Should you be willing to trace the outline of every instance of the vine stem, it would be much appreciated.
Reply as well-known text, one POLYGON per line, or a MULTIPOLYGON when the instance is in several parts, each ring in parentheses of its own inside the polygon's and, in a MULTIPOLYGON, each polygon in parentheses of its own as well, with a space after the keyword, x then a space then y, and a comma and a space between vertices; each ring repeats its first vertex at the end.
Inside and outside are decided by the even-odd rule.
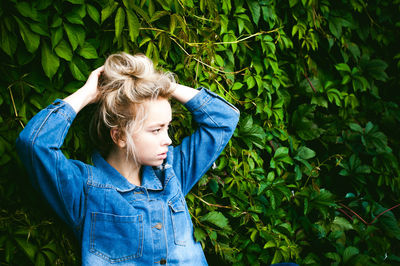
MULTIPOLYGON (((236 41, 222 42, 218 42, 210 43, 215 45, 226 44, 236 44, 246 40, 260 35, 267 34, 271 33, 276 32, 283 28, 284 27, 280 27, 269 31, 263 31, 255 33, 241 39, 236 40, 236 41)), ((201 42, 195 43, 191 43, 187 42, 186 44, 192 46, 194 46, 206 44, 208 43, 201 42)))
MULTIPOLYGON (((343 157, 339 154, 335 154, 330 156, 321 163, 320 163, 312 169, 303 187, 305 187, 307 184, 311 176, 315 169, 316 170, 320 170, 320 167, 326 163, 324 162, 326 162, 334 158, 339 158, 341 160, 343 157)), ((336 167, 338 164, 337 162, 336 167)))
POLYGON ((204 203, 208 206, 216 207, 221 208, 232 209, 241 210, 238 207, 234 206, 235 207, 221 205, 217 204, 213 204, 208 202, 204 200, 200 197, 195 194, 191 194, 194 196, 198 199, 204 203))
POLYGON ((246 101, 242 101, 234 97, 230 92, 226 90, 224 86, 217 80, 214 80, 219 86, 221 88, 234 100, 239 103, 244 104, 242 103, 247 103, 251 102, 255 107, 256 105, 256 103, 251 100, 246 101))
MULTIPOLYGON (((244 71, 248 69, 247 67, 238 71, 232 72, 222 71, 224 70, 219 69, 208 64, 204 62, 203 61, 193 57, 193 59, 199 63, 208 67, 218 72, 226 74, 237 74, 244 71)), ((179 44, 175 38, 170 37, 170 39, 174 41, 187 56, 192 57, 181 45, 182 44, 179 44)))
POLYGON ((22 122, 19 118, 19 117, 15 103, 11 88, 14 85, 12 84, 8 86, 8 88, 9 92, 13 107, 16 119, 17 119, 22 127, 23 129, 24 127, 24 126, 22 122))
MULTIPOLYGON (((380 213, 370 222, 366 222, 363 218, 350 208, 345 205, 341 203, 338 204, 343 207, 352 213, 360 219, 364 224, 368 225, 372 225, 379 217, 385 213, 394 209, 400 206, 400 204, 398 204, 380 213)), ((346 214, 348 217, 350 216, 346 214)), ((351 216, 350 218, 352 219, 351 216)))
POLYGON ((304 75, 312 89, 313 89, 314 93, 316 93, 316 90, 309 78, 305 72, 304 75))

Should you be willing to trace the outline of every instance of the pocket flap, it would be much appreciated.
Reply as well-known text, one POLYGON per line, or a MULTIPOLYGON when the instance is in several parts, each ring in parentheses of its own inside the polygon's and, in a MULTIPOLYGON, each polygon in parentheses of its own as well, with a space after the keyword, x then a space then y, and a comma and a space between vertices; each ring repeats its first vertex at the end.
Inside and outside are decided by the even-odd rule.
POLYGON ((185 209, 184 203, 182 198, 178 196, 176 196, 172 199, 169 201, 169 205, 171 209, 172 209, 174 213, 178 212, 182 212, 186 210, 185 209))

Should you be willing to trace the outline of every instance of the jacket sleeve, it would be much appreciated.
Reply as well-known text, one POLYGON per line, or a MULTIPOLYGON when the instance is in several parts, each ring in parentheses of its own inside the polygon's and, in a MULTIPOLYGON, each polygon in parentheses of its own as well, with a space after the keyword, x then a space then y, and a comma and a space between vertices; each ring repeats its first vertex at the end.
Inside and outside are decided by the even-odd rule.
POLYGON ((88 172, 88 166, 79 161, 70 160, 65 157, 60 148, 63 143, 72 122, 76 115, 71 106, 61 100, 56 100, 54 103, 41 111, 31 119, 19 136, 16 142, 17 151, 20 158, 27 170, 34 186, 39 189, 56 212, 64 221, 75 229, 80 223, 84 212, 85 196, 85 182, 88 172))
POLYGON ((239 117, 239 111, 232 105, 216 94, 203 88, 198 94, 184 105, 192 114, 198 126, 195 132, 190 136, 184 138, 181 144, 174 148, 173 159, 173 167, 176 174, 182 185, 182 191, 185 196, 197 182, 207 171, 220 154, 230 139, 236 127, 239 117))

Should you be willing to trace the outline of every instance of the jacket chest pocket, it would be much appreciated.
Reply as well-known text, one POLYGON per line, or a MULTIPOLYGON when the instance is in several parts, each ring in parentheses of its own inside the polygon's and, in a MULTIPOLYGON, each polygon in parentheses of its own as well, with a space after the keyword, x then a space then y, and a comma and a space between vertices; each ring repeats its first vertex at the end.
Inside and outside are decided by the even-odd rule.
POLYGON ((90 245, 90 252, 112 263, 125 262, 142 256, 143 244, 143 219, 142 215, 132 216, 119 216, 111 214, 101 213, 92 213, 91 218, 90 245))
POLYGON ((179 195, 177 195, 168 202, 172 223, 175 244, 185 246, 188 235, 190 235, 189 225, 185 207, 184 199, 179 195))

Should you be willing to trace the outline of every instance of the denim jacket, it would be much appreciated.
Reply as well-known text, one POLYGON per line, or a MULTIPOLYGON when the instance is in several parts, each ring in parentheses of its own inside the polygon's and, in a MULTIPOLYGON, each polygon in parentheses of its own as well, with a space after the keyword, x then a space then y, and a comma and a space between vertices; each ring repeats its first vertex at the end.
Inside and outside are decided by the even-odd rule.
POLYGON ((239 113, 237 109, 217 95, 205 89, 202 90, 184 106, 191 112, 199 128, 190 136, 183 139, 181 144, 176 147, 170 146, 162 167, 142 166, 142 186, 136 186, 127 181, 119 172, 106 162, 98 152, 93 155, 93 165, 66 158, 60 149, 67 133, 76 115, 71 106, 61 100, 56 101, 33 117, 17 139, 17 150, 28 171, 34 185, 40 190, 57 213, 73 230, 80 241, 83 265, 157 265, 161 264, 176 265, 207 265, 201 244, 195 241, 193 233, 193 226, 185 200, 185 196, 217 158, 231 137, 238 121, 239 113))

